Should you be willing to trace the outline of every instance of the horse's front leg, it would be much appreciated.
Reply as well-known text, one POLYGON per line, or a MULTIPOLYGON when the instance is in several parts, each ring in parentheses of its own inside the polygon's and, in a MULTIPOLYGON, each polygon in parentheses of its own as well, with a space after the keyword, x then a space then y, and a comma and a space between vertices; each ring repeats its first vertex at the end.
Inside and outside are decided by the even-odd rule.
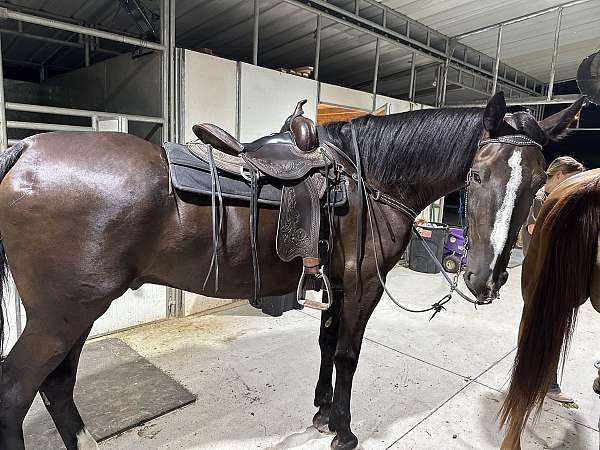
POLYGON ((358 447, 358 440, 351 430, 351 418, 350 407, 352 384, 358 361, 365 329, 369 319, 382 294, 382 290, 378 283, 372 283, 368 288, 366 284, 363 289, 363 296, 355 295, 353 287, 347 288, 345 292, 338 333, 337 344, 334 359, 336 374, 336 379, 333 402, 330 417, 329 428, 337 433, 330 447, 335 450, 352 450, 358 447))
POLYGON ((325 432, 329 431, 329 422, 331 407, 333 399, 333 392, 332 379, 334 363, 334 356, 336 348, 340 314, 343 297, 343 290, 337 289, 333 289, 333 302, 331 308, 322 313, 319 339, 319 343, 321 354, 321 362, 318 381, 315 390, 315 394, 314 405, 319 409, 313 418, 313 424, 315 428, 321 432, 325 432))

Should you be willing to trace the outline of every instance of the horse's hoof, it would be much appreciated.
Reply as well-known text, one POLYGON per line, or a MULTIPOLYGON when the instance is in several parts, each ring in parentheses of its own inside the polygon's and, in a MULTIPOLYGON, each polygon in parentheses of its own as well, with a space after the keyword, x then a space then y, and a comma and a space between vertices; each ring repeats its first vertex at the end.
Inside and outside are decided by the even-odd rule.
POLYGON ((351 438, 345 442, 340 442, 339 436, 336 436, 333 440, 331 444, 331 450, 358 450, 358 439, 351 433, 351 438))
POLYGON ((329 434, 333 434, 329 427, 329 416, 324 414, 323 415, 320 411, 315 414, 313 418, 313 425, 320 433, 329 434))

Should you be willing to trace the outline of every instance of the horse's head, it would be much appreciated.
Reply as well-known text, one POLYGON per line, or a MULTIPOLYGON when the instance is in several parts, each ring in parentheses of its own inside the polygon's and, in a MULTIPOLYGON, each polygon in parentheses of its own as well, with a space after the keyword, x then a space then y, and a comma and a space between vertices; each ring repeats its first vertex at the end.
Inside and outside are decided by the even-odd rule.
POLYGON ((565 132, 581 108, 584 98, 580 99, 564 110, 539 122, 525 110, 507 115, 504 94, 498 93, 491 98, 486 107, 483 118, 484 132, 479 149, 475 156, 469 176, 466 199, 469 253, 464 278, 469 289, 481 301, 497 298, 500 287, 506 282, 508 275, 506 271, 511 251, 515 243, 521 226, 525 221, 535 194, 546 183, 545 162, 541 149, 550 142, 559 139, 565 132))

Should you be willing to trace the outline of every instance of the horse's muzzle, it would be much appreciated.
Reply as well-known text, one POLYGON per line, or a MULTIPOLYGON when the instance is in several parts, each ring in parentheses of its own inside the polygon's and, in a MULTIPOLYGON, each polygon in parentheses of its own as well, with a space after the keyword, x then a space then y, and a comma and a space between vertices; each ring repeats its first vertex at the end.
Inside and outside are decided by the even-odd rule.
POLYGON ((482 277, 478 274, 468 270, 464 275, 464 280, 466 285, 473 295, 476 297, 478 304, 490 304, 495 299, 499 298, 499 291, 501 286, 506 282, 507 278, 506 271, 499 276, 497 281, 490 280, 489 277, 482 277))

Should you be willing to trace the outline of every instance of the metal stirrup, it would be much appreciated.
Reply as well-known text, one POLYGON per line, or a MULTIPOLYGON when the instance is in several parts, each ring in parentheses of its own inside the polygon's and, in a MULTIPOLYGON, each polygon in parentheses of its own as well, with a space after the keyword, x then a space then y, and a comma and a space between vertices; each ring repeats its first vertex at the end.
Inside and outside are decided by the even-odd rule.
POLYGON ((304 287, 304 283, 306 276, 306 267, 303 266, 303 270, 299 282, 297 289, 297 302, 302 306, 323 311, 328 310, 332 304, 333 300, 331 285, 327 276, 323 270, 322 266, 314 277, 318 277, 322 278, 328 298, 328 303, 325 303, 303 298, 304 287))

